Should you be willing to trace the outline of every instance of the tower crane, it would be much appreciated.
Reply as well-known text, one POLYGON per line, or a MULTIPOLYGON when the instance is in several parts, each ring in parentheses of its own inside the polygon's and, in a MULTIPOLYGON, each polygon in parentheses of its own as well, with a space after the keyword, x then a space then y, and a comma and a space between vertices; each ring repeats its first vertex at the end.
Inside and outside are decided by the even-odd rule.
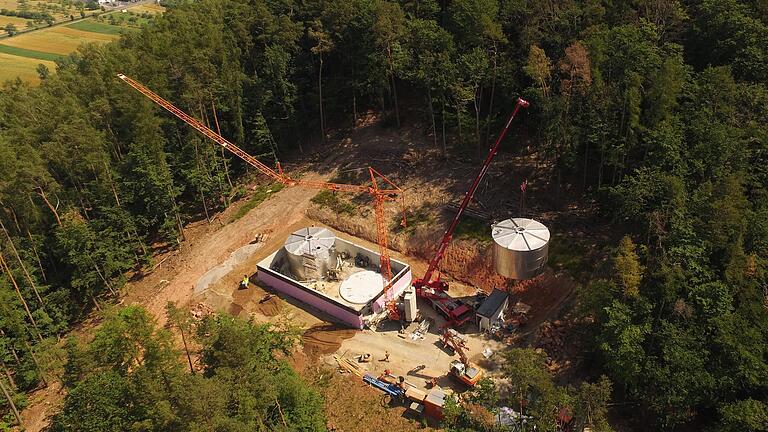
POLYGON ((439 265, 452 238, 461 217, 473 198, 476 191, 497 153, 501 142, 506 134, 512 122, 516 117, 521 108, 527 108, 530 103, 518 97, 514 108, 506 124, 485 159, 479 172, 465 195, 457 212, 444 234, 435 254, 428 267, 424 276, 420 279, 416 279, 413 284, 418 297, 425 298, 431 301, 435 309, 446 317, 449 326, 458 326, 471 319, 471 309, 464 305, 460 305, 446 294, 449 285, 438 276, 433 281, 433 276, 439 265))
MULTIPOLYGON (((366 193, 373 197, 377 232, 377 242, 379 247, 381 275, 384 279, 384 285, 383 294, 386 295, 391 288, 392 282, 391 260, 388 247, 387 225, 385 220, 384 205, 385 201, 391 201, 403 196, 403 191, 386 177, 371 167, 367 168, 371 179, 371 185, 354 185, 298 179, 294 179, 284 172, 279 162, 277 162, 277 171, 271 168, 212 130, 200 121, 181 110, 137 81, 119 72, 117 77, 146 97, 195 129, 203 135, 241 159, 268 177, 286 186, 301 186, 313 189, 328 190, 335 192, 366 193)), ((386 305, 387 311, 390 319, 399 321, 400 317, 395 298, 391 298, 386 305)))

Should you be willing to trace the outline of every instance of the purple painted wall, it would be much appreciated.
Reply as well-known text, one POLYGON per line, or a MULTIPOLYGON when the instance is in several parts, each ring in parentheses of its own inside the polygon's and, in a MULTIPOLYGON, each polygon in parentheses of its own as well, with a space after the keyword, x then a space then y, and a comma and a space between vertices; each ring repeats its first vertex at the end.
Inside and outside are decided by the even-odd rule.
POLYGON ((260 281, 273 288, 302 302, 310 305, 333 316, 337 319, 356 328, 363 329, 363 324, 362 317, 332 303, 332 300, 328 299, 327 300, 308 292, 301 288, 297 287, 286 281, 271 274, 272 271, 259 266, 257 276, 260 281))
POLYGON ((393 298, 396 298, 402 295, 403 291, 410 286, 412 279, 411 270, 409 266, 394 283, 386 295, 382 295, 374 302, 373 307, 374 312, 377 313, 382 310, 387 302, 393 298))

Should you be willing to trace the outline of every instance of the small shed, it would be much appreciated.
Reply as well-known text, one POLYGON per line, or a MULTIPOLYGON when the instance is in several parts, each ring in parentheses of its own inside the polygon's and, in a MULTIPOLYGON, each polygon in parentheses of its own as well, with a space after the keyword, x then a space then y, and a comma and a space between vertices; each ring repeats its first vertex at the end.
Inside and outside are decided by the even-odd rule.
POLYGON ((425 414, 430 417, 440 420, 443 420, 443 408, 445 403, 446 393, 441 389, 435 386, 427 395, 423 402, 425 414))
POLYGON ((479 307, 476 312, 476 318, 480 333, 481 332, 490 329, 492 325, 499 321, 503 321, 505 312, 508 306, 509 300, 509 294, 506 292, 495 288, 492 292, 479 307))

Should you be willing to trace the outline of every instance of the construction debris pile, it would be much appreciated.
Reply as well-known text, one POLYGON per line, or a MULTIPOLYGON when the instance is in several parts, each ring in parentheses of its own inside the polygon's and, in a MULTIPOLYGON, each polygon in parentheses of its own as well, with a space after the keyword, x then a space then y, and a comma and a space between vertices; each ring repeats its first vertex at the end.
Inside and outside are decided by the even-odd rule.
POLYGON ((543 323, 539 328, 534 346, 536 347, 538 352, 544 352, 547 356, 546 362, 548 370, 553 373, 556 373, 563 369, 571 366, 571 361, 566 359, 565 345, 567 322, 560 320, 554 320, 556 321, 543 323))

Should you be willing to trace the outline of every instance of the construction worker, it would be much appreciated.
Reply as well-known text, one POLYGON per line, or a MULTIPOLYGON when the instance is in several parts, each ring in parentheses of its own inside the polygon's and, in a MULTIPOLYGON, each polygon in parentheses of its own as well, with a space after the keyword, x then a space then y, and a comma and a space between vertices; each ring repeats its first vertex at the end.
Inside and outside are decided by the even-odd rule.
POLYGON ((389 358, 390 356, 389 352, 385 350, 385 355, 383 360, 381 361, 388 362, 389 362, 389 358))
POLYGON ((241 289, 247 289, 249 286, 249 279, 248 275, 244 275, 244 276, 241 282, 241 289))

